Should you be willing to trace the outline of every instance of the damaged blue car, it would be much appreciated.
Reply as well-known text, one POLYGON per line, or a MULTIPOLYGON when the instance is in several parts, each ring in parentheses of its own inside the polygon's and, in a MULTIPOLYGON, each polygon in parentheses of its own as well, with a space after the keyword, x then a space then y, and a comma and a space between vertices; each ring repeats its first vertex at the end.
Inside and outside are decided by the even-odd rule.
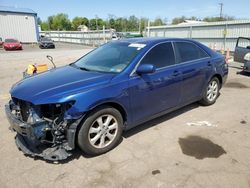
POLYGON ((26 155, 39 156, 45 159, 54 161, 66 159, 72 154, 72 150, 78 147, 85 153, 89 155, 99 155, 111 150, 119 143, 123 131, 130 129, 142 123, 199 100, 204 105, 210 105, 214 103, 219 95, 219 91, 226 80, 228 73, 228 67, 223 56, 194 40, 169 38, 138 38, 109 42, 92 51, 75 62, 66 66, 49 70, 24 79, 15 84, 10 90, 11 98, 5 109, 11 127, 17 134, 15 138, 16 144, 26 155))

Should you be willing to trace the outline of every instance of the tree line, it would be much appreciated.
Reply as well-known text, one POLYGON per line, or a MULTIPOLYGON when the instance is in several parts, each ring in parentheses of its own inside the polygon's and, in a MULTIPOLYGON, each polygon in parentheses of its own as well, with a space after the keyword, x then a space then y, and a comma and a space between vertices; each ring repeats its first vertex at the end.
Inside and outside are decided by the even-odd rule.
MULTIPOLYGON (((55 15, 49 16, 46 21, 42 21, 38 17, 38 23, 43 31, 55 30, 66 31, 76 31, 80 25, 85 25, 91 30, 99 30, 103 29, 103 25, 107 29, 114 29, 118 32, 137 31, 143 32, 147 26, 148 22, 148 18, 143 17, 139 18, 133 15, 128 17, 129 18, 123 17, 117 17, 113 15, 109 15, 107 19, 97 18, 99 17, 88 19, 90 18, 77 16, 70 20, 67 14, 60 13, 55 15)), ((200 19, 194 16, 190 17, 180 16, 182 17, 177 17, 172 19, 172 24, 178 24, 186 20, 193 20, 211 22, 218 21, 233 20, 236 18, 230 16, 218 17, 207 17, 200 19)), ((150 26, 159 26, 168 24, 168 19, 158 17, 153 20, 154 21, 150 20, 150 26)))

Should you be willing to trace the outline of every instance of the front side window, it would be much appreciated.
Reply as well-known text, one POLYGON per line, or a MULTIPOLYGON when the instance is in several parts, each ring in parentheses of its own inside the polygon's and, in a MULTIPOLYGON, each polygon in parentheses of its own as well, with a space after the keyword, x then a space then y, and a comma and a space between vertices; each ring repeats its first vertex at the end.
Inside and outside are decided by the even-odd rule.
POLYGON ((195 60, 207 57, 209 57, 207 53, 199 47, 196 45, 190 42, 175 42, 175 46, 176 52, 178 55, 178 62, 180 63, 195 60))
POLYGON ((174 52, 172 47, 172 43, 170 42, 166 42, 168 43, 163 43, 156 46, 149 51, 146 55, 141 62, 141 64, 152 64, 156 67, 154 68, 161 68, 175 64, 175 59, 174 52))
POLYGON ((111 73, 118 73, 125 69, 127 66, 133 59, 141 50, 143 48, 147 45, 143 44, 138 44, 126 42, 111 42, 109 43, 104 45, 91 52, 77 61, 74 65, 82 69, 89 71, 97 71, 111 73))

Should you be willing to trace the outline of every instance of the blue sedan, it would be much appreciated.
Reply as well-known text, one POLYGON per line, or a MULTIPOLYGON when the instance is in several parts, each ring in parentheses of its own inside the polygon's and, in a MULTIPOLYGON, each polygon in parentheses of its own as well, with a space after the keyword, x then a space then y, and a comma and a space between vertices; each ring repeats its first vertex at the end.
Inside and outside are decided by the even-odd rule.
POLYGON ((84 153, 91 155, 100 155, 112 149, 119 143, 123 131, 130 129, 142 123, 197 101, 204 105, 211 105, 215 103, 222 86, 225 82, 228 74, 228 67, 223 56, 194 40, 170 38, 138 38, 110 42, 101 46, 69 65, 44 72, 22 80, 14 85, 10 92, 12 98, 5 107, 6 113, 12 129, 17 132, 16 141, 17 146, 26 154, 33 156, 39 156, 47 160, 63 160, 72 154, 71 150, 79 146, 84 153))

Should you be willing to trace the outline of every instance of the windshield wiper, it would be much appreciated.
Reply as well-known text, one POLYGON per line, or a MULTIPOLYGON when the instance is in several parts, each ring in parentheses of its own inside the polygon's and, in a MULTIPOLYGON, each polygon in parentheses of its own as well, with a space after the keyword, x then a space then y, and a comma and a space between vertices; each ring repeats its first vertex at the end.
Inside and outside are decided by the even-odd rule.
POLYGON ((73 63, 69 64, 69 65, 81 70, 88 71, 89 71, 91 70, 84 67, 80 67, 76 65, 74 64, 76 63, 73 63))
POLYGON ((87 71, 91 71, 90 70, 84 67, 77 67, 81 70, 87 71))

